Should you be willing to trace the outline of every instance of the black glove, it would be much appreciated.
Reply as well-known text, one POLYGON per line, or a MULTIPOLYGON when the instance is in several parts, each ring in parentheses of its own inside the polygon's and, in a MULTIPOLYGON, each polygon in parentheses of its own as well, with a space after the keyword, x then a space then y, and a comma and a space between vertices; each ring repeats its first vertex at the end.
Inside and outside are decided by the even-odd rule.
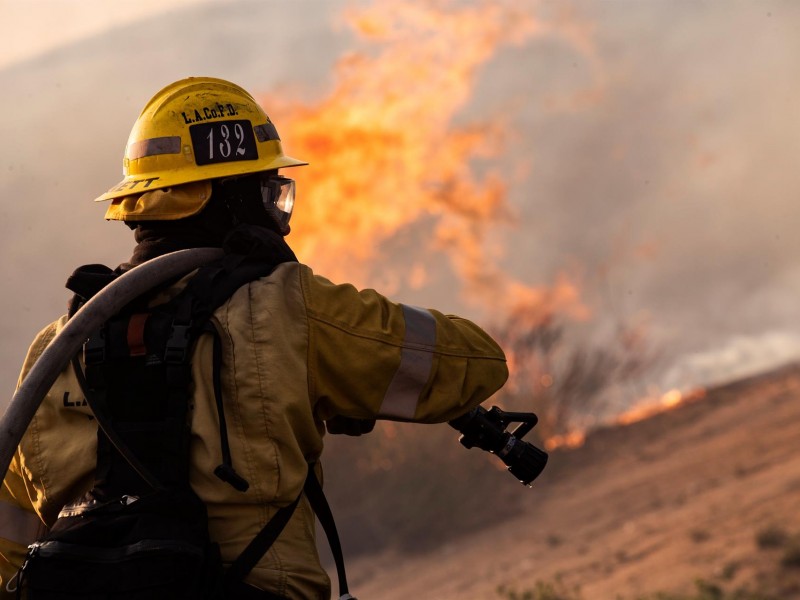
POLYGON ((325 422, 328 433, 333 434, 344 434, 350 436, 359 436, 371 432, 374 428, 376 421, 375 419, 359 419, 341 416, 335 416, 325 422))

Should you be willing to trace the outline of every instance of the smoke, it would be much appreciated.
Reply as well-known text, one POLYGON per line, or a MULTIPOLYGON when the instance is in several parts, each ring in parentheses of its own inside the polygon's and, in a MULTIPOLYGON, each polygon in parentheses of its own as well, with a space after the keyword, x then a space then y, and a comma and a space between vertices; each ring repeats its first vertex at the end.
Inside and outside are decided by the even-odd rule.
POLYGON ((601 344, 623 325, 642 324, 650 343, 662 350, 663 369, 649 374, 655 386, 692 386, 731 376, 728 347, 748 347, 735 360, 768 369, 770 362, 753 358, 770 355, 777 362, 799 357, 800 287, 800 237, 795 234, 800 173, 794 164, 800 152, 800 123, 797 119, 800 5, 788 0, 674 3, 609 1, 562 3, 436 2, 434 20, 418 39, 403 26, 420 21, 430 3, 362 4, 370 18, 361 20, 361 34, 339 25, 344 2, 228 2, 162 16, 98 36, 1 70, 0 127, 0 246, 7 292, 2 301, 2 377, 9 396, 27 345, 36 331, 64 310, 63 281, 76 265, 91 262, 119 263, 127 258, 131 245, 129 232, 116 224, 102 224, 102 210, 90 200, 118 180, 123 146, 140 107, 163 85, 188 75, 212 75, 234 80, 266 99, 290 154, 313 159, 301 177, 294 245, 319 273, 392 292, 398 300, 459 312, 487 324, 517 304, 548 307, 547 314, 563 309, 577 343, 601 344), (329 102, 349 119, 305 122, 320 135, 352 134, 363 110, 378 111, 372 93, 448 105, 428 119, 416 106, 397 102, 396 120, 384 120, 387 146, 425 133, 439 136, 420 158, 424 167, 397 166, 386 153, 359 155, 360 165, 346 165, 353 181, 383 179, 378 206, 398 220, 369 243, 357 225, 361 212, 329 211, 346 205, 349 194, 323 186, 322 166, 340 164, 341 154, 320 149, 315 157, 304 156, 297 136, 308 110, 329 102), (404 48, 419 68, 415 82, 394 89, 384 71, 374 71, 370 95, 346 94, 342 57, 356 52, 362 62, 377 68, 382 49, 401 56, 404 48), (448 54, 467 60, 468 87, 450 87, 448 54), (313 248, 343 230, 358 239, 361 257, 349 252, 346 235, 331 254, 313 248), (488 6, 493 18, 474 18, 463 42, 454 39, 455 15, 474 14, 488 6), (317 210, 325 210, 326 228, 302 239, 317 210), (438 39, 444 47, 426 50, 415 42, 438 39))
POLYGON ((315 216, 301 212, 299 223, 313 233, 328 226, 326 235, 312 235, 310 257, 327 271, 381 284, 411 301, 434 303, 460 289, 462 308, 484 323, 527 307, 531 323, 557 315, 568 321, 576 344, 608 344, 619 329, 643 327, 661 359, 647 386, 692 388, 800 357, 796 336, 784 336, 779 353, 772 346, 775 332, 794 327, 799 311, 791 300, 797 287, 798 238, 792 235, 798 179, 791 165, 799 143, 797 120, 790 118, 799 83, 790 77, 799 45, 790 31, 799 9, 786 2, 755 6, 742 3, 669 6, 657 3, 575 3, 570 10, 540 2, 521 15, 507 5, 443 2, 389 14, 379 2, 355 19, 373 44, 348 58, 330 95, 302 108, 279 110, 298 149, 313 162, 303 183, 311 190, 309 204, 327 208, 315 216), (764 360, 740 353, 738 368, 731 369, 728 347, 743 340, 764 360), (327 198, 313 192, 320 180, 349 183, 327 198), (480 40, 479 53, 441 52, 442 48, 465 48, 469 40, 480 40), (702 366, 684 356, 699 352, 713 358, 702 366), (492 28, 504 18, 518 27, 492 28), (320 144, 320 132, 340 136, 320 144), (741 46, 740 36, 749 36, 755 42, 741 46), (428 76, 415 78, 417 64, 428 76), (676 363, 683 381, 675 383, 676 363))
MULTIPOLYGON (((792 232, 796 222, 797 170, 792 167, 800 142, 800 122, 791 117, 800 84, 790 73, 798 55, 798 40, 791 33, 799 8, 787 2, 754 5, 745 3, 624 3, 581 4, 580 16, 591 25, 594 61, 580 60, 568 46, 558 44, 547 53, 529 46, 514 58, 527 64, 530 73, 547 73, 551 76, 518 84, 535 103, 517 125, 528 133, 514 152, 533 157, 528 185, 511 190, 513 201, 521 210, 520 222, 529 224, 528 239, 513 238, 513 269, 544 280, 557 265, 576 263, 584 273, 583 298, 594 315, 591 335, 602 338, 615 323, 637 318, 648 322, 650 341, 666 351, 665 365, 689 352, 723 353, 731 338, 742 335, 758 345, 771 331, 797 332, 798 309, 791 299, 796 295, 798 239, 792 232)), ((717 371, 708 366, 697 372, 684 369, 682 386, 707 384, 730 376, 728 366, 717 371)), ((779 361, 798 357, 797 344, 785 343, 779 361)))

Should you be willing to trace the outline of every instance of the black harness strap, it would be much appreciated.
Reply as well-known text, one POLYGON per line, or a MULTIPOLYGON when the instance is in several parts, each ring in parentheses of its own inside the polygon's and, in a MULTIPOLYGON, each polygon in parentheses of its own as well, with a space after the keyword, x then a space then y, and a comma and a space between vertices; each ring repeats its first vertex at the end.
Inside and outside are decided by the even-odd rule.
POLYGON ((227 570, 226 575, 226 588, 232 591, 237 582, 242 582, 276 540, 289 521, 304 492, 328 539, 336 566, 339 583, 339 600, 351 598, 355 600, 349 593, 342 549, 333 515, 315 471, 315 463, 309 463, 303 492, 291 504, 279 509, 227 570))
POLYGON ((230 588, 245 578, 265 554, 275 541, 288 523, 298 504, 301 496, 298 496, 290 505, 280 508, 242 552, 226 571, 226 588, 230 588))
POLYGON ((204 328, 204 332, 211 333, 213 337, 213 383, 216 407, 218 416, 222 463, 215 468, 214 473, 219 479, 229 484, 238 491, 245 492, 249 489, 249 482, 238 474, 233 467, 227 429, 227 423, 224 408, 221 385, 221 372, 222 356, 221 341, 219 333, 214 325, 208 322, 204 328))
POLYGON ((140 461, 111 424, 107 407, 89 388, 77 354, 72 358, 72 366, 80 387, 89 407, 94 415, 100 429, 119 454, 124 458, 135 472, 152 488, 157 490, 164 489, 163 485, 147 467, 140 461))
MULTIPOLYGON (((106 443, 114 448, 122 460, 111 459, 109 472, 119 472, 123 463, 147 486, 154 489, 164 489, 161 477, 152 472, 159 463, 140 459, 138 453, 146 450, 147 441, 131 445, 117 433, 106 382, 116 371, 105 372, 109 355, 124 356, 165 367, 167 405, 172 406, 171 419, 185 414, 191 380, 190 358, 194 343, 203 332, 213 334, 213 385, 219 421, 222 462, 215 470, 215 475, 241 492, 248 490, 249 483, 234 471, 230 452, 220 378, 222 355, 220 334, 210 320, 212 313, 245 284, 271 273, 278 264, 296 259, 281 240, 279 245, 255 229, 231 238, 227 254, 220 260, 200 269, 180 294, 150 314, 140 303, 127 309, 127 320, 111 322, 85 344, 86 377, 76 356, 72 363, 88 403, 94 413, 106 443), (148 344, 159 349, 153 355, 148 344), (152 345, 153 331, 159 341, 152 345)), ((250 587, 243 581, 272 545, 289 522, 301 498, 302 492, 290 505, 280 508, 228 569, 224 577, 225 588, 231 598, 260 598, 264 600, 279 600, 279 596, 250 587)), ((328 538, 336 564, 341 598, 349 598, 341 545, 330 508, 314 472, 314 465, 310 463, 304 491, 328 538)), ((70 314, 118 275, 106 267, 93 265, 75 272, 67 286, 76 292, 70 314)), ((166 469, 168 487, 174 483, 175 458, 189 451, 172 448, 173 466, 166 469)))
POLYGON ((313 463, 309 468, 309 472, 304 487, 304 491, 326 534, 333 556, 336 565, 337 575, 339 582, 339 592, 340 600, 351 598, 356 599, 350 596, 347 581, 342 548, 332 512, 323 491, 321 484, 316 476, 313 463))

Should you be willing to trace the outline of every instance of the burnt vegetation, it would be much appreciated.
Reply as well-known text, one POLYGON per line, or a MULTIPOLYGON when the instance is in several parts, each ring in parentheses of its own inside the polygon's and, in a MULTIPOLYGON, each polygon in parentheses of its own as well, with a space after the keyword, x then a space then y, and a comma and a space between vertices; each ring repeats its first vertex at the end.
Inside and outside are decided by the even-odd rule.
POLYGON ((524 313, 515 312, 501 326, 494 329, 493 334, 508 354, 512 367, 510 380, 498 397, 498 402, 514 410, 534 411, 541 420, 535 431, 542 442, 564 436, 577 429, 590 428, 598 423, 624 398, 636 395, 645 374, 657 361, 658 355, 648 344, 641 328, 622 324, 618 325, 615 332, 601 345, 575 339, 565 324, 551 315, 532 323, 524 313))

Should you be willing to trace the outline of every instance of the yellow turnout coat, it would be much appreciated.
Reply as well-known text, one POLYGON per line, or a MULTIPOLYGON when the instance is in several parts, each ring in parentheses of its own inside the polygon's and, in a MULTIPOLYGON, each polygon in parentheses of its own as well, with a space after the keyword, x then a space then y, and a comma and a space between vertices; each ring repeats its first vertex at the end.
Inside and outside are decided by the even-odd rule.
MULTIPOLYGON (((507 380, 507 369, 503 352, 487 334, 468 320, 392 302, 372 290, 359 291, 350 285, 335 285, 298 263, 283 263, 269 276, 242 286, 211 318, 222 338, 222 392, 234 466, 251 485, 245 494, 220 481, 212 472, 222 462, 212 376, 212 336, 203 334, 193 353, 192 447, 191 484, 208 509, 210 535, 220 546, 224 562, 231 563, 279 508, 291 503, 302 491, 308 463, 321 457, 325 421, 335 416, 434 423, 453 419, 490 397, 507 380)), ((97 427, 70 366, 64 370, 44 400, 17 451, 0 493, 0 597, 8 595, 29 543, 54 522, 62 506, 91 488, 96 458, 97 427)), ((330 582, 316 555, 314 514, 304 498, 283 533, 245 581, 291 599, 330 598, 330 582)), ((37 335, 25 360, 20 381, 67 320, 64 316, 37 335)))

